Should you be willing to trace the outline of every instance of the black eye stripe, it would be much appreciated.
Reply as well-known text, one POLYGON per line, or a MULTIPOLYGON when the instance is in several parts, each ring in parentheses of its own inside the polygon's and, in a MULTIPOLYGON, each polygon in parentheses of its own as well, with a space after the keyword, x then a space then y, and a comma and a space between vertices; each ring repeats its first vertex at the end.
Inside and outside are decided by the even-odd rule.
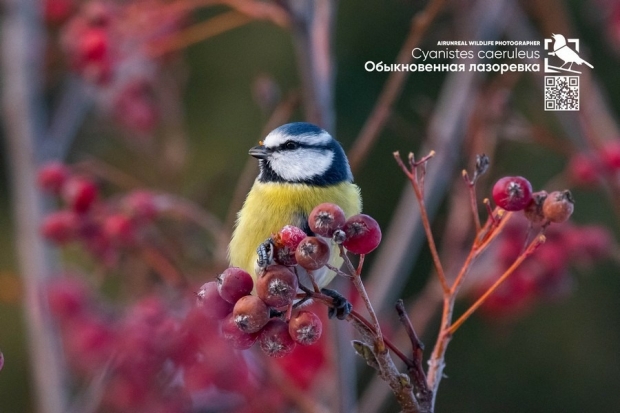
POLYGON ((301 148, 310 149, 325 150, 330 149, 330 145, 314 145, 296 142, 295 142, 288 141, 272 149, 272 151, 286 151, 293 150, 301 148), (287 145, 291 143, 294 143, 296 147, 292 148, 288 148, 287 145))

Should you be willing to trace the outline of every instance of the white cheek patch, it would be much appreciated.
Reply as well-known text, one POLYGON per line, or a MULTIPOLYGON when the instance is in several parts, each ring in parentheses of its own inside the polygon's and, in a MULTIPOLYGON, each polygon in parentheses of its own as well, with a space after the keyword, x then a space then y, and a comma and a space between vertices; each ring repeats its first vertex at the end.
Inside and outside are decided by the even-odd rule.
POLYGON ((264 146, 268 148, 274 148, 279 146, 290 140, 292 140, 301 144, 320 146, 328 144, 333 138, 325 131, 319 134, 310 133, 298 135, 292 135, 284 133, 276 129, 267 136, 264 141, 264 146))
POLYGON ((303 148, 292 151, 278 152, 274 152, 269 159, 269 164, 273 171, 282 178, 287 181, 303 181, 324 174, 330 167, 334 156, 333 152, 329 150, 322 150, 316 149, 303 148))

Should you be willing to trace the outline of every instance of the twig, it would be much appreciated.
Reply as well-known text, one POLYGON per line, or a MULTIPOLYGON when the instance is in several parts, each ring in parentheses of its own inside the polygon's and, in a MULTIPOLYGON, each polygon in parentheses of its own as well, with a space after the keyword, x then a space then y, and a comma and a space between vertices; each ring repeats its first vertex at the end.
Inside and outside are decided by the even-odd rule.
MULTIPOLYGON (((377 101, 348 154, 351 169, 355 172, 360 168, 378 137, 392 111, 392 107, 402 92, 404 84, 409 74, 409 71, 397 71, 391 73, 377 101)), ((412 59, 412 50, 419 45, 427 30, 443 6, 445 0, 431 0, 424 9, 416 14, 413 18, 408 35, 396 58, 396 64, 409 64, 412 59)))
POLYGON ((471 307, 454 322, 446 332, 446 334, 451 335, 471 316, 501 284, 520 266, 522 262, 534 252, 541 244, 545 242, 545 238, 544 235, 540 235, 534 239, 515 261, 498 279, 471 307))
POLYGON ((410 167, 409 170, 400 157, 399 152, 394 152, 393 154, 396 161, 410 181, 418 202, 423 227, 425 231, 433 260, 444 294, 448 294, 450 290, 446 278, 439 256, 432 232, 430 223, 424 200, 422 181, 418 181, 417 166, 422 165, 428 161, 434 154, 431 150, 431 153, 423 158, 419 162, 415 162, 413 158, 413 153, 410 153, 409 159, 410 167))
POLYGON ((171 261, 155 248, 146 246, 140 248, 140 255, 147 264, 169 285, 176 288, 183 288, 188 285, 188 281, 179 270, 175 267, 171 261))

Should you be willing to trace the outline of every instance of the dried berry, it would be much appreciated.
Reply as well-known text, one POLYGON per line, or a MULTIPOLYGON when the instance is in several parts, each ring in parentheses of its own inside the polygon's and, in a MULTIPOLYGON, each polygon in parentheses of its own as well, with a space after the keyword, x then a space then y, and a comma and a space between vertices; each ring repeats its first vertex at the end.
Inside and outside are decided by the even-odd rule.
POLYGON ((352 217, 347 220, 343 228, 346 238, 342 245, 349 251, 355 254, 366 254, 371 252, 379 245, 382 236, 380 228, 377 222, 370 216, 364 214, 360 214, 352 217))
POLYGON ((222 298, 227 301, 234 304, 242 297, 250 294, 254 286, 253 280, 250 274, 240 268, 234 267, 230 267, 217 277, 218 286, 218 290, 222 298))
POLYGON ((221 332, 223 337, 232 344, 232 346, 236 349, 242 350, 250 348, 258 339, 258 333, 246 333, 240 329, 234 319, 235 318, 234 314, 231 314, 222 321, 221 328, 221 332))
POLYGON ((269 356, 279 358, 291 353, 296 345, 289 333, 289 328, 287 323, 279 319, 273 319, 264 327, 260 334, 259 343, 262 350, 269 356))
POLYGON ((546 191, 543 190, 532 194, 532 199, 528 205, 524 210, 524 214, 528 220, 534 224, 538 224, 542 223, 545 219, 542 208, 544 202, 548 195, 546 191))
POLYGON ((261 330, 269 321, 270 315, 270 311, 266 304, 259 297, 251 295, 247 295, 238 300, 234 306, 233 313, 233 319, 238 328, 242 331, 249 334, 255 333, 261 330))
POLYGON ((574 201, 571 192, 567 190, 562 191, 555 191, 549 194, 543 204, 543 213, 545 217, 549 222, 560 223, 567 221, 574 211, 574 201))
POLYGON ((279 265, 270 265, 266 270, 258 279, 256 283, 256 288, 258 296, 269 306, 278 308, 290 305, 296 297, 298 282, 297 276, 287 267, 279 265))
POLYGON ((309 229, 316 234, 325 237, 332 237, 334 231, 343 227, 345 223, 346 219, 344 212, 339 206, 329 203, 323 203, 313 209, 308 219, 309 229))
POLYGON ((289 333, 293 340, 298 343, 304 345, 311 345, 318 341, 322 332, 322 323, 319 317, 315 313, 308 311, 301 311, 289 321, 289 333))
POLYGON ((69 176, 70 174, 69 169, 63 164, 59 162, 51 162, 39 168, 38 175, 38 184, 41 189, 57 195, 60 194, 63 185, 69 176))
POLYGON ((206 316, 211 319, 221 320, 231 313, 233 309, 233 305, 222 298, 219 293, 216 280, 204 284, 197 293, 197 304, 203 311, 206 316))
POLYGON ((324 266, 329 261, 330 255, 330 247, 323 239, 316 237, 306 237, 298 246, 295 253, 295 257, 298 265, 308 270, 316 270, 324 266))
POLYGON ((497 206, 508 211, 517 211, 522 210, 528 205, 532 198, 532 186, 528 180, 519 176, 514 177, 504 177, 498 180, 493 187, 492 194, 494 200, 497 206))

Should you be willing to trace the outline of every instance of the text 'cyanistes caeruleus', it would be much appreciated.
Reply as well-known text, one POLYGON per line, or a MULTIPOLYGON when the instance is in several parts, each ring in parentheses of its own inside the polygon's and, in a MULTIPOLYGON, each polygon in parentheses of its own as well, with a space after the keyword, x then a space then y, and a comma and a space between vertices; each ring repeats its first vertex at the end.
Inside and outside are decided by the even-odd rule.
MULTIPOLYGON (((340 144, 326 131, 312 124, 300 122, 283 125, 270 132, 264 140, 263 144, 252 148, 248 153, 259 160, 260 171, 239 213, 235 229, 229 247, 229 257, 231 266, 241 267, 255 277, 259 269, 257 263, 257 247, 272 235, 287 225, 292 225, 302 228, 309 235, 313 235, 308 227, 307 218, 315 206, 326 202, 336 204, 342 208, 347 218, 361 212, 361 199, 359 187, 354 182, 347 158, 340 144)), ((336 274, 325 267, 312 273, 319 287, 325 287, 336 274)), ((331 240, 327 240, 332 249, 330 263, 337 268, 342 264, 338 249, 331 240)), ((299 280, 304 281, 305 270, 298 268, 299 280)))

